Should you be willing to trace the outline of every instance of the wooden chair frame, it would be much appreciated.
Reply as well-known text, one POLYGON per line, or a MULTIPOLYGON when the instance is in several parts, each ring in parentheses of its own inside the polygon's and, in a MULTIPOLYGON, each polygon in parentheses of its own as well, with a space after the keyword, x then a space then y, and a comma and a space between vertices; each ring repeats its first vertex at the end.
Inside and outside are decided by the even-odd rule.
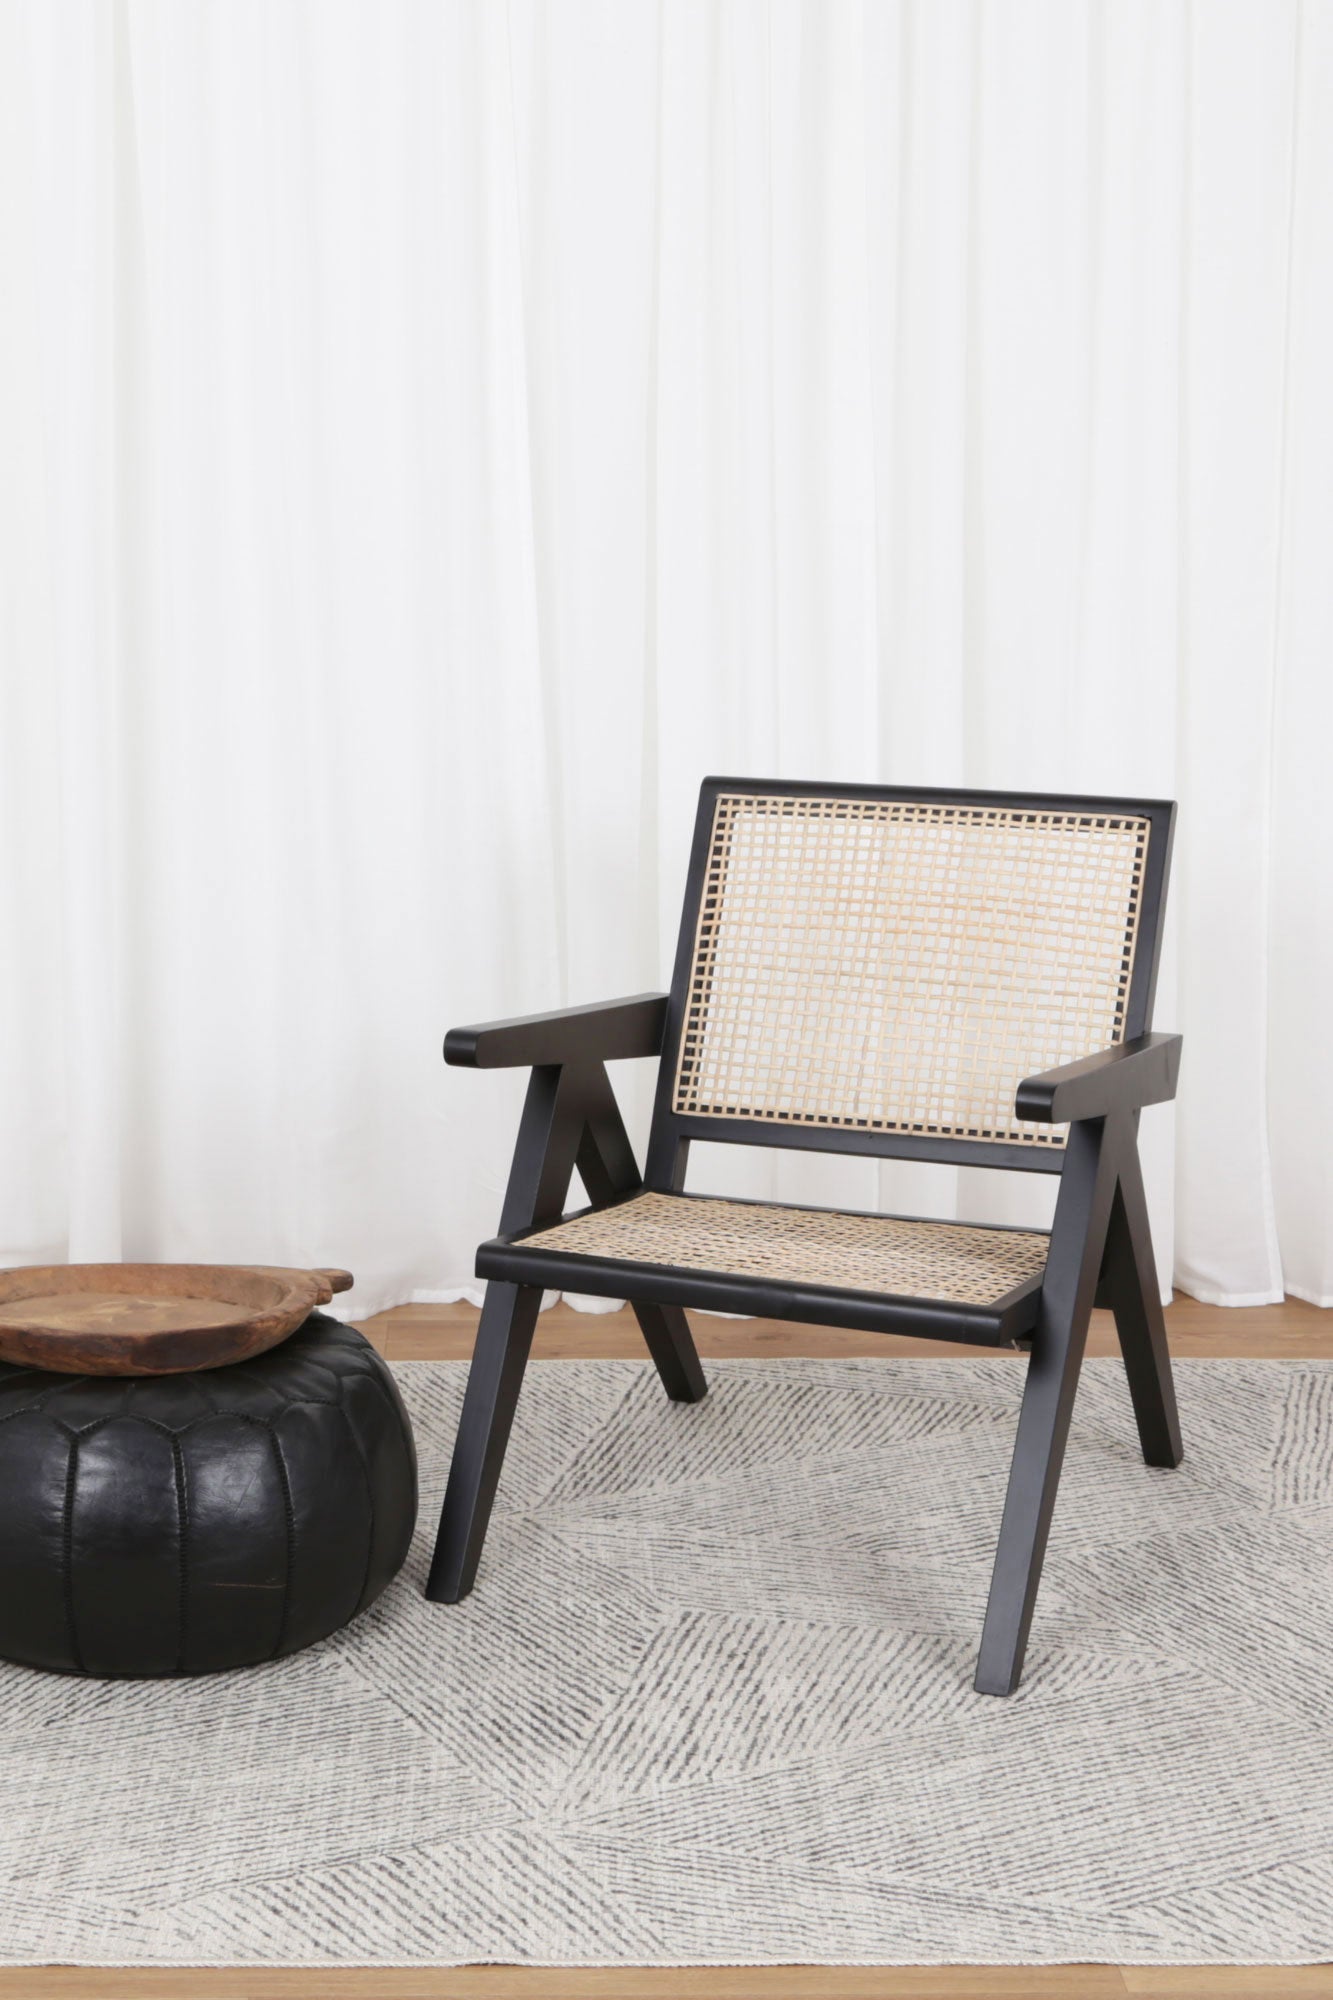
POLYGON ((529 1066, 532 1070, 498 1236, 479 1250, 476 1271, 488 1281, 426 1596, 456 1602, 472 1589, 544 1286, 627 1296, 669 1397, 686 1403, 702 1399, 707 1387, 683 1308, 694 1305, 1011 1347, 1031 1346, 975 1681, 979 1693, 1008 1694, 1021 1673, 1092 1308, 1104 1304, 1114 1315, 1145 1461, 1154 1466, 1178 1466, 1182 1445, 1137 1148, 1138 1111, 1175 1096, 1181 1037, 1150 1032, 1174 820, 1170 802, 890 787, 864 787, 709 778, 702 788, 672 990, 451 1031, 444 1042, 447 1063, 478 1068, 529 1066), (673 1107, 674 1056, 682 1030, 715 801, 724 792, 902 801, 1082 814, 1133 814, 1151 826, 1123 1041, 1018 1083, 1016 1117, 1069 1126, 1063 1149, 945 1136, 681 1116, 673 1107), (761 1280, 524 1248, 524 1236, 560 1221, 575 1167, 595 1211, 649 1189, 681 1193, 692 1138, 1059 1173, 1060 1181, 1044 1274, 987 1311, 810 1286, 768 1285, 761 1280), (646 1169, 641 1178, 605 1069, 609 1059, 661 1057, 646 1169))

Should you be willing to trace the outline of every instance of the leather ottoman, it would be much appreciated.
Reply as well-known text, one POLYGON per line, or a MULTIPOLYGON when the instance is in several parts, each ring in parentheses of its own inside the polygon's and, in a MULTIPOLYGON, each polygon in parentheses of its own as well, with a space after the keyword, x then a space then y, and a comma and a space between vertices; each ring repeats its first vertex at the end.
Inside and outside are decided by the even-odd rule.
POLYGON ((416 1460, 410 1425, 391 1372, 361 1333, 316 1312, 283 1344, 241 1365, 157 1377, 79 1376, 0 1364, 0 1657, 38 1668, 104 1677, 189 1675, 244 1667, 287 1655, 332 1633, 375 1600, 405 1560, 417 1514, 416 1460))

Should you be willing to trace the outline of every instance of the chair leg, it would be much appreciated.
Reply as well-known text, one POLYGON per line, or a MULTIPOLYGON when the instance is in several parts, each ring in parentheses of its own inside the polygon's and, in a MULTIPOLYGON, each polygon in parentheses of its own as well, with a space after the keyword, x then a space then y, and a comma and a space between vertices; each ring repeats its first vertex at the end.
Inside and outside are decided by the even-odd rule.
POLYGON ((700 1359, 683 1309, 678 1306, 632 1302, 637 1320, 664 1387, 671 1400, 686 1403, 698 1403, 707 1395, 708 1387, 700 1359))
POLYGON ((492 1281, 487 1287, 425 1596, 431 1601, 453 1603, 468 1595, 474 1583, 541 1301, 541 1289, 492 1281))
POLYGON ((1020 1679, 1062 1465, 1115 1183, 1117 1136, 1113 1120, 1089 1120, 1071 1127, 1005 1502, 974 1684, 979 1694, 1008 1695, 1020 1679))
MULTIPOLYGON (((487 1285, 426 1591, 430 1601, 452 1603, 466 1596, 473 1587, 540 1306, 541 1288, 492 1281, 487 1285)), ((501 1234, 513 1233, 560 1213, 576 1162, 592 1202, 601 1205, 635 1191, 641 1183, 609 1080, 601 1064, 536 1067, 532 1072, 501 1218, 501 1234)), ((706 1394, 706 1383, 684 1313, 678 1307, 635 1304, 636 1315, 667 1392, 675 1400, 694 1402, 706 1394)))
POLYGON ((1110 1215, 1102 1275, 1106 1298, 1113 1311, 1144 1456, 1149 1465, 1172 1468, 1182 1463, 1183 1451, 1169 1350, 1152 1248, 1148 1216, 1136 1148, 1126 1147, 1110 1215))
MULTIPOLYGON (((638 1191, 643 1185, 605 1067, 583 1081, 581 1102, 585 1119, 576 1164, 590 1200, 601 1206, 638 1191)), ((674 1401, 695 1403, 707 1396, 707 1383, 684 1310, 677 1305, 630 1302, 667 1395, 674 1401)))
POLYGON ((1081 1329, 1071 1324, 1034 1341, 1019 1422, 974 1685, 979 1694, 1007 1695, 1019 1684, 1086 1338, 1086 1321, 1081 1329))

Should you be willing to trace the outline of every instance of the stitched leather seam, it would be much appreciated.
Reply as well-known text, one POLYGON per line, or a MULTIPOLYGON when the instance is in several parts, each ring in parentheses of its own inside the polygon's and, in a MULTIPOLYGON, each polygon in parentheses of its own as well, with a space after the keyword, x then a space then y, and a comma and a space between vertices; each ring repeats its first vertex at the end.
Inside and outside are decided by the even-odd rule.
MULTIPOLYGON (((104 1380, 108 1378, 73 1375, 57 1374, 55 1379, 39 1392, 34 1399, 23 1406, 23 1410, 11 1412, 10 1416, 22 1414, 29 1411, 44 1411, 48 1400, 69 1385, 104 1380)), ((15 1375, 50 1372, 30 1369, 16 1363, 9 1376, 0 1380, 11 1379, 15 1375)), ((0 1417, 0 1423, 10 1420, 8 1416, 0 1417)))
POLYGON ((296 1552, 296 1536, 295 1517, 288 1472, 278 1436, 273 1425, 265 1420, 256 1418, 252 1420, 268 1432, 281 1484, 286 1522, 287 1550, 287 1568, 278 1631, 270 1658, 277 1658, 281 1653, 288 1626, 296 1552))
MULTIPOLYGON (((108 1423, 131 1421, 141 1424, 169 1438, 184 1437, 201 1425, 222 1419, 254 1424, 272 1431, 271 1419, 240 1409, 213 1408, 179 1425, 172 1425, 129 1409, 112 1411, 82 1424, 75 1424, 56 1415, 50 1415, 33 1404, 0 1416, 0 1425, 34 1413, 42 1414, 68 1438, 89 1438, 108 1423)), ((342 1403, 313 1398, 303 1398, 285 1403, 284 1408, 315 1407, 342 1410, 342 1403)))
POLYGON ((363 1609, 369 1588, 375 1544, 375 1496, 365 1453, 345 1408, 341 1408, 340 1413, 362 1472, 365 1484, 369 1516, 369 1530, 365 1563, 361 1588, 358 1595, 355 1616, 363 1609))
POLYGON ((77 1435, 69 1435, 69 1452, 62 1523, 63 1590, 71 1658, 77 1672, 86 1672, 79 1644, 75 1618, 73 1584, 73 1504, 77 1473, 79 1442, 77 1435))
POLYGON ((178 1546, 179 1580, 177 1673, 185 1673, 187 1641, 189 1510, 184 1461, 179 1436, 171 1439, 179 1519, 178 1546))

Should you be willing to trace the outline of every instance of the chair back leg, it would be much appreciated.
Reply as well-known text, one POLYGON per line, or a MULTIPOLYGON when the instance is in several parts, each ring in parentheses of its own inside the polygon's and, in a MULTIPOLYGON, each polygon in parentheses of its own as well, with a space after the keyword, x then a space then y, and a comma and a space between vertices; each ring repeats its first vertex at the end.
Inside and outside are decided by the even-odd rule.
MULTIPOLYGON (((582 1084, 581 1103, 585 1120, 576 1163, 590 1201, 600 1207, 638 1191, 643 1184, 605 1067, 601 1066, 582 1084)), ((684 1311, 680 1306, 630 1301, 641 1332, 669 1398, 692 1404, 707 1395, 707 1382, 684 1311)))
POLYGON ((1174 1468, 1182 1462, 1183 1451, 1171 1365, 1137 1149, 1133 1141, 1122 1149, 1117 1183, 1110 1216, 1102 1272, 1102 1292, 1114 1315, 1144 1456, 1149 1465, 1174 1468))

